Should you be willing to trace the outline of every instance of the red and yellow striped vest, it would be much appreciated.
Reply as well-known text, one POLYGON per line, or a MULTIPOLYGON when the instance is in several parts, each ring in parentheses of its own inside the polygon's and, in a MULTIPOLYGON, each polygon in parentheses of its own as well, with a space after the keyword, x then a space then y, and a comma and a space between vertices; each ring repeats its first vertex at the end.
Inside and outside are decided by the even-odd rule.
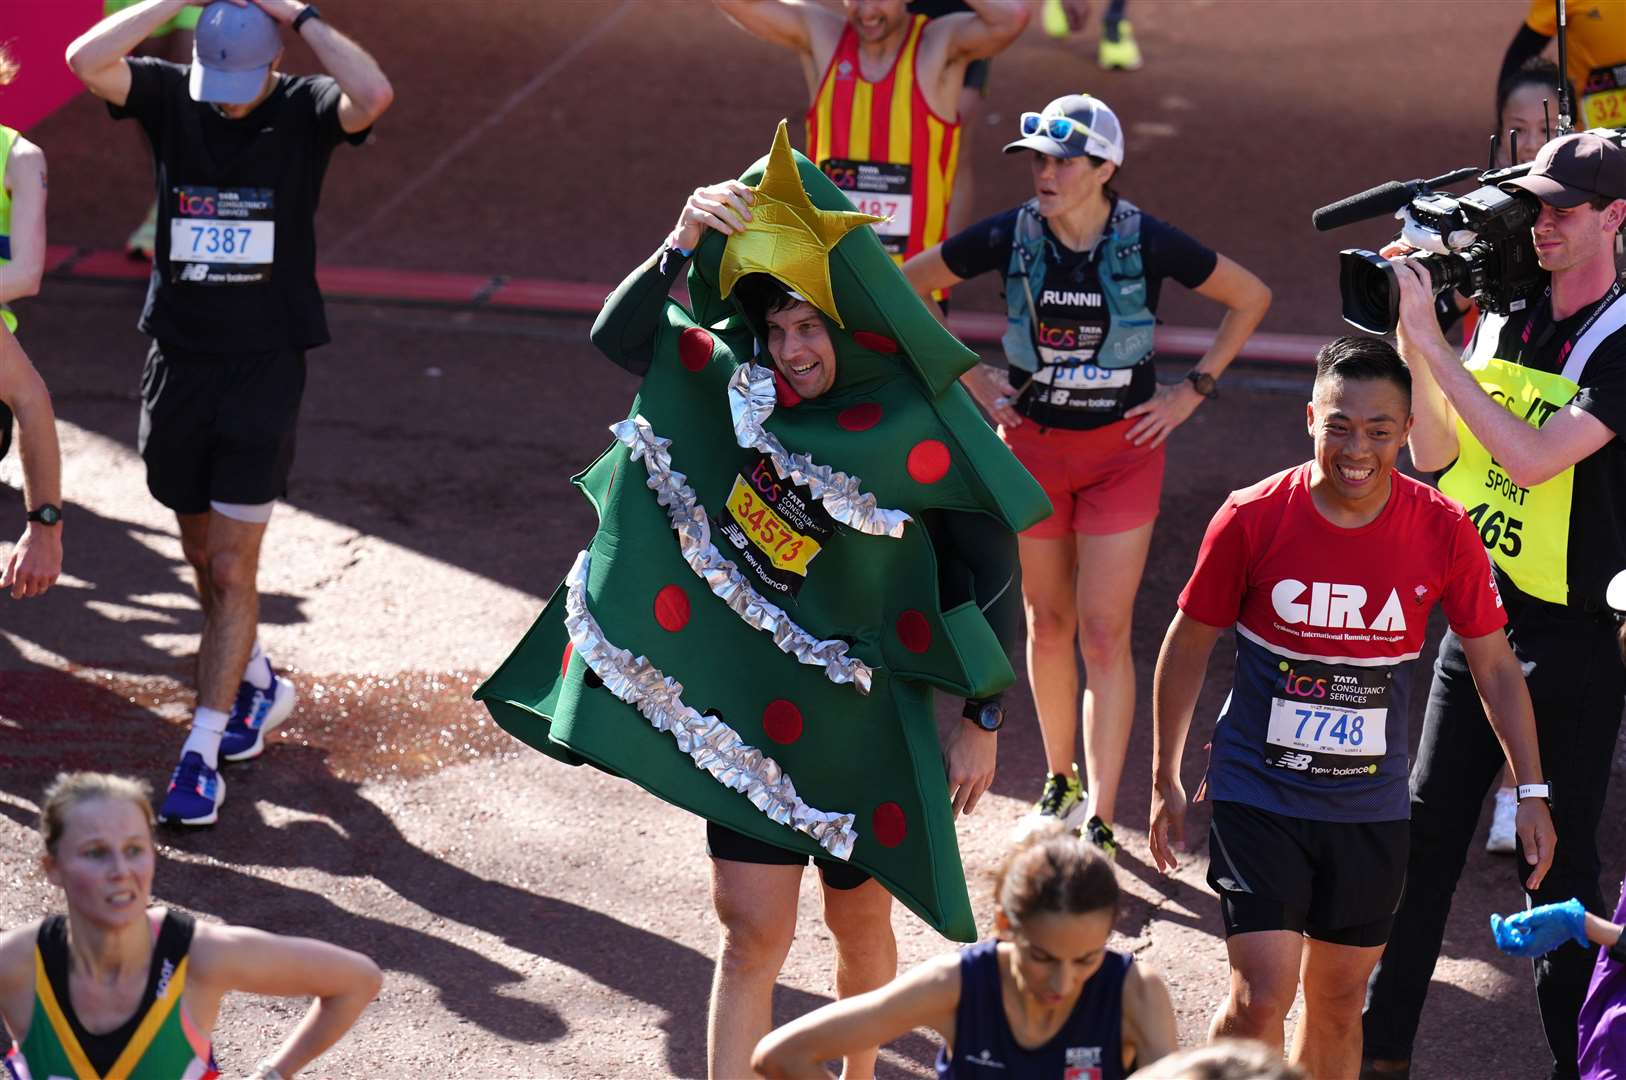
POLYGON ((961 125, 937 117, 928 104, 917 79, 917 52, 926 17, 917 14, 890 71, 880 82, 868 82, 861 75, 857 34, 850 24, 845 28, 807 115, 808 154, 862 211, 892 218, 875 226, 885 247, 898 262, 942 242, 957 165, 961 125))

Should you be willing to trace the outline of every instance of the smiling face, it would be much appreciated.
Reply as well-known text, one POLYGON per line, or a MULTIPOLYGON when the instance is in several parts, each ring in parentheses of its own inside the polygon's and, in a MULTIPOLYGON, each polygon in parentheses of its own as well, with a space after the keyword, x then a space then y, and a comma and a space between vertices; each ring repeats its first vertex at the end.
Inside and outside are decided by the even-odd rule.
POLYGON ((1344 515, 1376 515, 1388 498, 1392 470, 1412 426, 1409 395, 1401 386, 1388 378, 1348 379, 1333 375, 1318 380, 1307 408, 1307 422, 1315 447, 1312 491, 1344 515))
POLYGON ((1117 167, 1106 161, 1098 166, 1087 156, 1057 158, 1035 151, 1029 151, 1030 162, 1040 215, 1049 218, 1060 217, 1089 205, 1091 201, 1105 198, 1104 189, 1117 167))
POLYGON ((1013 927, 999 915, 996 922, 1003 924, 1001 936, 1011 941, 1013 956, 1011 971, 1018 990, 1042 1009, 1070 1006, 1077 998, 1083 986, 1101 968, 1112 927, 1113 911, 1109 908, 1085 913, 1046 912, 1030 914, 1019 927, 1013 927))
POLYGON ((881 41, 905 28, 910 17, 906 7, 907 0, 842 0, 848 21, 853 27, 861 42, 873 44, 881 41))
POLYGON ((829 390, 835 381, 837 368, 833 345, 823 318, 814 306, 804 301, 766 313, 768 349, 776 368, 799 396, 805 399, 816 398, 829 390))
POLYGON ((1531 232, 1539 266, 1550 272, 1570 270, 1598 259, 1613 259, 1614 235, 1626 213, 1626 201, 1617 200, 1601 211, 1586 203, 1571 208, 1558 208, 1544 203, 1531 232))
POLYGON ((143 810, 126 798, 94 797, 77 802, 64 812, 64 827, 53 854, 47 854, 42 861, 48 880, 64 890, 69 910, 95 925, 113 929, 143 916, 150 900, 156 857, 150 828, 143 810))

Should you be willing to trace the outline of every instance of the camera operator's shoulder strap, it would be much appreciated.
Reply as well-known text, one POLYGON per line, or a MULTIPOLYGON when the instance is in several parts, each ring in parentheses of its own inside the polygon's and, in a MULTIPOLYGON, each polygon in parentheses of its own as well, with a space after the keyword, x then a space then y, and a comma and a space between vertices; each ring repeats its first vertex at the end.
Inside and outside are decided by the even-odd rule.
POLYGON ((1586 365, 1600 344, 1610 336, 1626 326, 1626 292, 1618 279, 1592 317, 1583 328, 1575 345, 1566 360, 1562 373, 1563 377, 1579 385, 1586 365))

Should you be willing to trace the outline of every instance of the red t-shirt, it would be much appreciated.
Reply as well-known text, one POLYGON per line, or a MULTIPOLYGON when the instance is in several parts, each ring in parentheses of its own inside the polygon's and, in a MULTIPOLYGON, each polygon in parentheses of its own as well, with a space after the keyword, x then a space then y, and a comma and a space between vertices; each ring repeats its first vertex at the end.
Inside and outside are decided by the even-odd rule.
POLYGON ((1311 462, 1232 493, 1212 519, 1178 606, 1187 616, 1210 626, 1237 626, 1236 682, 1216 727, 1208 777, 1211 798, 1238 801, 1290 816, 1333 821, 1382 821, 1408 818, 1407 731, 1410 663, 1422 652, 1428 614, 1437 602, 1460 637, 1475 638, 1499 630, 1507 622, 1483 545, 1461 506, 1433 488, 1395 472, 1388 501, 1375 520, 1359 528, 1340 528, 1317 511, 1310 494, 1311 462))

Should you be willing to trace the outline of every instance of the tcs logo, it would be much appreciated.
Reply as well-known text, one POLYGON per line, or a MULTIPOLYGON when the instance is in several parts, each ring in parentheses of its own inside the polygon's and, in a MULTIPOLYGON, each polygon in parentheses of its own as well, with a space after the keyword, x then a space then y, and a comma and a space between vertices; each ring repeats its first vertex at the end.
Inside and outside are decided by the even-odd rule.
POLYGON ((760 459, 751 473, 750 479, 753 488, 772 504, 777 506, 783 494, 783 488, 770 470, 766 459, 760 459))
POLYGON ((217 217, 217 201, 214 195, 201 195, 181 190, 177 195, 177 214, 186 217, 217 217))
POLYGON ((1271 589, 1271 601, 1274 611, 1287 625, 1304 625, 1323 628, 1365 629, 1404 633, 1407 627, 1398 591, 1391 589, 1388 597, 1371 621, 1367 621, 1363 613, 1368 597, 1366 589, 1358 585, 1322 582, 1304 583, 1294 579, 1283 579, 1271 589))
POLYGON ((1327 694, 1327 678, 1298 674, 1286 661, 1279 663, 1279 668, 1284 674, 1282 691, 1290 696, 1309 699, 1314 698, 1325 698, 1327 694))

